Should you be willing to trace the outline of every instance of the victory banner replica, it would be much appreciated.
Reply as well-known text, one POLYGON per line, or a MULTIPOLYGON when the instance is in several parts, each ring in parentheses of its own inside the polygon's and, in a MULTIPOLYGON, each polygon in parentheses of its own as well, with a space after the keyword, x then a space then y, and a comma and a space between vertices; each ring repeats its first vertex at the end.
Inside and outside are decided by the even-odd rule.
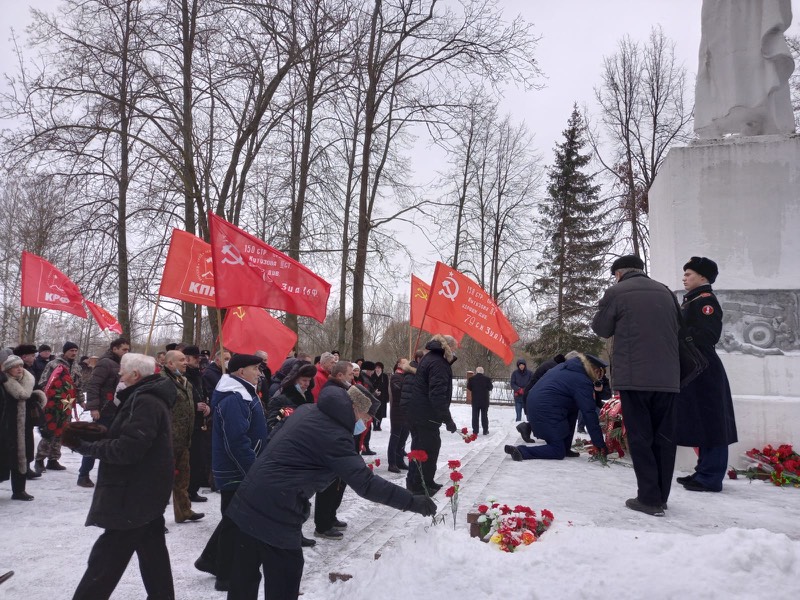
POLYGON ((506 364, 510 364, 514 356, 511 345, 520 339, 513 327, 489 294, 470 278, 438 261, 431 286, 431 295, 426 307, 425 318, 432 317, 460 329, 479 343, 502 358, 506 364))
POLYGON ((87 314, 82 305, 83 297, 77 285, 53 265, 39 256, 23 250, 21 264, 21 277, 22 281, 21 306, 42 308, 67 312, 82 318, 87 318, 87 314))
POLYGON ((430 286, 426 283, 412 274, 411 281, 410 325, 433 334, 450 335, 460 344, 465 333, 458 328, 425 314, 430 295, 430 286))
POLYGON ((311 317, 321 322, 325 319, 328 298, 331 286, 328 282, 292 258, 210 212, 209 222, 217 308, 243 306, 253 306, 281 310, 294 314, 311 317))

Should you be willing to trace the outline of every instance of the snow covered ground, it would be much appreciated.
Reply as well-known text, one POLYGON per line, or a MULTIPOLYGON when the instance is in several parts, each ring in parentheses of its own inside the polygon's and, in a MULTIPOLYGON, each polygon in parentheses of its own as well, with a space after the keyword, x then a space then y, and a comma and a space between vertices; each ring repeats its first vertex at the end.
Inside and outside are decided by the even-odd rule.
MULTIPOLYGON (((567 599, 598 596, 622 599, 783 599, 796 598, 800 568, 800 490, 778 488, 765 482, 727 481, 721 494, 692 493, 675 483, 665 518, 655 518, 628 510, 623 501, 636 494, 633 469, 619 464, 605 468, 581 458, 558 461, 514 462, 502 452, 504 443, 522 443, 514 428, 513 407, 490 408, 490 433, 467 445, 456 435, 444 433, 438 480, 446 480, 446 458, 462 460, 461 509, 454 532, 445 497, 436 498, 448 516, 447 524, 431 527, 428 519, 370 503, 347 491, 338 516, 350 524, 342 541, 318 540, 317 547, 305 551, 305 572, 302 586, 303 600, 481 599, 524 600, 543 598, 567 599), (555 513, 556 521, 539 542, 511 555, 469 537, 466 510, 491 496, 511 505, 524 504, 538 511, 544 507, 555 513), (347 582, 329 583, 332 571, 354 576, 347 582)), ((64 472, 49 472, 27 486, 36 499, 29 503, 10 500, 10 482, 0 483, 0 573, 13 569, 17 574, 0 587, 0 598, 34 600, 69 599, 85 569, 85 559, 100 530, 83 526, 92 491, 75 486, 80 457, 66 449, 62 462, 69 468, 64 472)), ((213 589, 213 578, 192 567, 219 518, 219 495, 208 492, 209 502, 193 506, 207 515, 201 522, 174 524, 171 507, 167 508, 168 543, 178 599, 206 600, 226 597, 213 589)), ((113 598, 137 600, 146 597, 134 559, 113 598)), ((374 432, 372 446, 383 460, 376 472, 402 485, 405 477, 386 472, 385 456, 389 432, 374 432)), ((453 413, 458 426, 470 426, 470 407, 454 404, 453 413)), ((311 537, 314 526, 310 520, 304 532, 311 537)))

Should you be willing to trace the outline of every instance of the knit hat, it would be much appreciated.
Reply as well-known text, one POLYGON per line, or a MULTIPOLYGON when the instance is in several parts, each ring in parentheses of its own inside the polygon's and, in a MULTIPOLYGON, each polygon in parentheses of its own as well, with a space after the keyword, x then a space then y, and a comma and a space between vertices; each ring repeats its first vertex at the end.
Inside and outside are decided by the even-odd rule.
POLYGON ((3 362, 2 369, 3 371, 7 371, 14 367, 23 365, 22 359, 18 356, 12 354, 3 362))
POLYGON ((52 348, 49 345, 45 344, 41 344, 38 348, 38 352, 46 352, 44 351, 52 352, 52 348))
POLYGON ((185 356, 189 356, 200 357, 200 351, 199 347, 194 345, 189 345, 191 346, 187 346, 183 349, 183 353, 185 356))
POLYGON ((683 267, 684 271, 688 269, 693 271, 706 278, 710 283, 714 283, 719 273, 717 264, 711 259, 704 257, 699 257, 693 256, 683 267))
POLYGON ((240 369, 250 366, 261 364, 262 360, 259 356, 244 354, 235 354, 230 360, 228 366, 228 370, 230 373, 234 373, 240 369))
POLYGON ((631 268, 643 270, 644 268, 644 263, 641 258, 635 255, 625 255, 618 258, 612 263, 611 270, 612 276, 618 270, 626 268, 631 268))
POLYGON ((78 349, 79 347, 78 345, 72 342, 67 341, 63 346, 62 351, 62 353, 65 353, 73 349, 78 349))
POLYGON ((20 356, 28 355, 36 353, 36 346, 32 344, 21 344, 13 349, 13 354, 20 356))
POLYGON ((363 361, 361 369, 364 370, 374 370, 376 366, 374 362, 370 361, 363 361))

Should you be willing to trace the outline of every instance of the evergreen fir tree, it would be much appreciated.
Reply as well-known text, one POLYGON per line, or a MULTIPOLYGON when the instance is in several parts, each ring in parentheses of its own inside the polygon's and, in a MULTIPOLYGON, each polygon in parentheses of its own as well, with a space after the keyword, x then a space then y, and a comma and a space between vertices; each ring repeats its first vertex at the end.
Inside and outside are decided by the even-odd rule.
POLYGON ((563 133, 564 142, 556 145, 554 165, 548 170, 547 196, 541 206, 541 228, 546 244, 537 270, 541 275, 534 280, 533 291, 541 307, 539 314, 540 330, 538 339, 529 346, 530 353, 543 359, 572 350, 597 353, 602 343, 591 331, 590 324, 600 293, 609 284, 604 275, 603 257, 609 245, 602 223, 602 202, 599 198, 599 186, 594 184, 592 176, 582 170, 591 162, 591 153, 580 153, 587 144, 585 124, 576 104, 563 133))

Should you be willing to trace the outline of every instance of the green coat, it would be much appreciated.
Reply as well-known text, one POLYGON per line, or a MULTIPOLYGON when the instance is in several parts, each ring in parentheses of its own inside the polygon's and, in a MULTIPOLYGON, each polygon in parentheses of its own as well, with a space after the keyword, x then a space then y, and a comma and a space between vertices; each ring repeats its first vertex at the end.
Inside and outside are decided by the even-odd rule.
POLYGON ((171 410, 172 420, 173 449, 176 451, 189 449, 191 443, 191 438, 194 425, 194 420, 195 406, 194 408, 192 386, 184 376, 178 376, 164 368, 161 372, 161 376, 172 381, 177 391, 177 399, 171 410))

